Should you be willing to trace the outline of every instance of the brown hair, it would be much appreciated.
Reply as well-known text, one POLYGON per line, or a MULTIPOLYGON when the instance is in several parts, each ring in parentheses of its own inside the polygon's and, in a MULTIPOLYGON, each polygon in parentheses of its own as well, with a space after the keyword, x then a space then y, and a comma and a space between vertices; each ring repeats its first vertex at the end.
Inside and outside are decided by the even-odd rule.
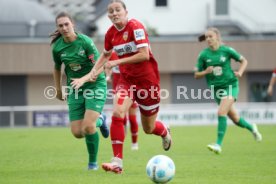
MULTIPOLYGON (((57 19, 61 18, 62 17, 68 17, 72 23, 73 22, 74 22, 70 14, 66 12, 61 12, 56 16, 55 21, 57 24, 57 19)), ((52 37, 51 44, 52 44, 60 37, 62 36, 60 32, 57 30, 54 31, 54 32, 50 34, 51 39, 52 37)))
POLYGON ((126 7, 125 3, 121 0, 110 0, 109 3, 109 4, 114 3, 116 2, 121 4, 126 11, 126 7))

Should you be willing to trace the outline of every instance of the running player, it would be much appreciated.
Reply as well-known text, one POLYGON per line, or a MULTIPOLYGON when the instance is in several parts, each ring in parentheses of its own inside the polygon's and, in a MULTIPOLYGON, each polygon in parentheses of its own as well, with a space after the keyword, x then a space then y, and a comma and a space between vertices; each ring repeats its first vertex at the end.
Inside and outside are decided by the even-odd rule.
POLYGON ((57 15, 56 20, 57 31, 52 34, 52 53, 55 64, 54 73, 54 79, 57 92, 57 98, 60 100, 64 100, 61 84, 61 65, 65 64, 65 72, 67 79, 67 84, 68 88, 66 93, 70 94, 66 97, 69 108, 69 116, 71 124, 71 133, 77 138, 81 138, 85 137, 88 152, 89 156, 88 167, 89 170, 97 170, 98 168, 97 160, 99 137, 96 130, 96 126, 100 128, 102 134, 106 139, 109 135, 109 130, 106 124, 106 119, 105 115, 100 115, 106 100, 106 82, 104 73, 101 73, 98 77, 96 83, 85 83, 82 88, 74 91, 70 85, 70 81, 74 78, 78 78, 83 76, 90 72, 99 56, 98 50, 90 38, 82 34, 76 33, 74 30, 74 26, 72 18, 68 13, 63 12, 57 15))
POLYGON ((157 62, 156 61, 151 51, 147 32, 141 23, 135 19, 128 19, 128 12, 123 1, 119 0, 111 0, 108 5, 108 16, 113 24, 108 30, 105 36, 104 46, 104 50, 89 75, 85 76, 80 79, 73 80, 72 84, 77 90, 85 82, 90 80, 93 81, 97 78, 98 73, 102 70, 103 66, 110 69, 118 65, 121 73, 121 76, 117 86, 117 90, 113 102, 114 106, 111 127, 111 137, 113 153, 113 157, 110 163, 103 163, 102 167, 104 170, 113 172, 118 174, 122 173, 123 167, 123 145, 125 137, 124 130, 124 118, 128 110, 134 101, 138 102, 141 115, 141 120, 144 132, 147 134, 153 134, 161 137, 163 142, 163 148, 166 152, 170 149, 172 140, 168 127, 161 122, 156 120, 159 109, 160 98, 159 94, 160 88, 160 80, 157 62), (115 51, 119 58, 120 59, 108 62, 113 50, 115 51))
POLYGON ((247 60, 231 47, 222 44, 220 33, 218 29, 214 28, 209 28, 204 35, 200 37, 200 41, 206 40, 208 47, 202 50, 199 55, 197 63, 197 68, 195 72, 195 78, 198 79, 204 77, 206 78, 208 86, 214 89, 214 96, 216 101, 219 106, 218 111, 218 121, 217 140, 215 144, 211 144, 207 145, 208 149, 218 154, 223 150, 221 149, 224 136, 226 131, 227 125, 227 116, 232 120, 234 124, 240 127, 248 129, 254 136, 256 141, 262 141, 262 136, 259 132, 256 125, 254 123, 253 125, 249 123, 241 117, 239 115, 234 107, 234 102, 237 100, 239 91, 239 83, 238 78, 242 77, 243 74, 247 65, 247 60), (231 58, 240 63, 239 71, 233 71, 231 67, 231 58))

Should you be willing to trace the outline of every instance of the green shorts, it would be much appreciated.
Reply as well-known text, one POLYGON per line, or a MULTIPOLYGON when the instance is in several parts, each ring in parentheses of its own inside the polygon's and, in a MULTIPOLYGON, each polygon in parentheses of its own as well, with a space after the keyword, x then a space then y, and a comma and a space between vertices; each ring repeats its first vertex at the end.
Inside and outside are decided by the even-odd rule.
POLYGON ((233 83, 228 85, 229 86, 219 87, 214 87, 214 97, 217 104, 220 104, 222 98, 229 97, 233 97, 235 101, 237 100, 239 92, 239 85, 238 81, 237 81, 233 83))
POLYGON ((103 109, 106 99, 107 86, 106 81, 97 82, 92 88, 91 85, 88 89, 88 87, 82 88, 77 91, 71 90, 69 90, 73 92, 68 92, 69 94, 67 99, 67 103, 69 107, 69 117, 71 122, 76 120, 80 120, 84 118, 85 111, 88 109, 91 110, 101 113, 103 109))

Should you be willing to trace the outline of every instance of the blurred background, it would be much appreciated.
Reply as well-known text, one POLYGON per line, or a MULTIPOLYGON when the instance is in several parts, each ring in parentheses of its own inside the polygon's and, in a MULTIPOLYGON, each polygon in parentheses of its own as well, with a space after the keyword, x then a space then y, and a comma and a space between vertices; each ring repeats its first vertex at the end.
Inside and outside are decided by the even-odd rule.
MULTIPOLYGON (((161 80, 161 88, 169 91, 169 96, 161 100, 165 110, 162 115, 168 114, 162 118, 171 118, 176 122, 186 121, 183 108, 188 107, 190 111, 192 106, 196 112, 199 106, 203 109, 214 108, 214 101, 210 99, 179 98, 177 91, 177 86, 184 86, 188 89, 187 93, 190 97, 192 89, 196 90, 207 88, 205 80, 194 80, 193 75, 193 69, 196 63, 198 53, 207 45, 197 42, 197 37, 205 32, 208 27, 213 26, 221 30, 224 43, 233 47, 248 59, 249 64, 245 74, 240 80, 240 92, 238 102, 246 104, 243 110, 254 109, 253 114, 259 113, 261 118, 265 118, 268 113, 271 120, 261 119, 262 122, 275 122, 276 116, 276 108, 274 103, 276 99, 276 93, 271 97, 267 96, 266 90, 274 68, 276 68, 276 0, 192 0, 125 0, 126 5, 129 12, 129 18, 139 19, 147 28, 151 42, 151 47, 159 65, 161 80), (175 107, 181 110, 176 116, 170 112, 175 112, 175 107)), ((99 50, 103 50, 103 36, 111 23, 107 16, 107 5, 110 0, 0 0, 0 122, 0 127, 13 126, 34 126, 63 125, 68 123, 67 109, 66 104, 55 99, 47 99, 44 95, 45 87, 54 85, 52 75, 54 65, 52 59, 49 34, 55 30, 55 16, 62 11, 68 11, 73 17, 77 26, 77 30, 92 37, 99 50)), ((234 69, 238 66, 233 62, 234 69)), ((112 104, 110 99, 106 104, 112 104)), ((111 107, 107 105, 106 111, 111 107)), ((186 114, 191 115, 192 111, 186 114)))

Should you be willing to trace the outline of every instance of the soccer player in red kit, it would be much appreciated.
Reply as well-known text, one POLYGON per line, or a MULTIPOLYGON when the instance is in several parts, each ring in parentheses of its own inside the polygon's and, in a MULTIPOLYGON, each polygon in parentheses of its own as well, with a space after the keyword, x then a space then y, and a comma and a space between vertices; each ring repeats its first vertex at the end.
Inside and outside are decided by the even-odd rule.
MULTIPOLYGON (((124 117, 124 121, 125 133, 127 132, 127 123, 129 119, 130 126, 131 138, 132 143, 131 148, 131 150, 137 150, 139 149, 138 144, 138 124, 136 115, 137 111, 138 104, 135 102, 133 102, 133 103, 129 109, 128 112, 128 119, 127 116, 124 117)), ((105 68, 106 78, 107 81, 112 83, 112 88, 114 92, 116 91, 116 87, 120 78, 120 73, 119 66, 117 66, 110 69, 105 68)), ((109 61, 111 61, 119 59, 115 52, 113 51, 109 61)))
POLYGON ((114 106, 110 131, 113 153, 113 157, 110 163, 103 163, 102 168, 106 171, 110 171, 118 174, 122 173, 123 167, 123 145, 125 137, 124 130, 124 118, 127 111, 134 101, 138 102, 141 115, 141 120, 144 132, 147 134, 153 134, 162 137, 163 149, 166 151, 170 149, 172 141, 168 127, 161 122, 156 120, 159 109, 160 98, 159 94, 160 88, 160 81, 157 63, 151 51, 148 36, 144 27, 140 22, 134 19, 127 19, 128 12, 124 3, 120 0, 111 0, 108 5, 108 16, 113 24, 108 30, 105 35, 104 50, 97 61, 95 65, 89 74, 79 79, 73 79, 72 84, 73 88, 78 88, 88 81, 95 81, 98 75, 103 68, 111 68, 119 65, 121 76, 117 86, 116 93, 113 102, 114 106), (115 51, 119 58, 120 59, 108 62, 113 50, 115 51))

